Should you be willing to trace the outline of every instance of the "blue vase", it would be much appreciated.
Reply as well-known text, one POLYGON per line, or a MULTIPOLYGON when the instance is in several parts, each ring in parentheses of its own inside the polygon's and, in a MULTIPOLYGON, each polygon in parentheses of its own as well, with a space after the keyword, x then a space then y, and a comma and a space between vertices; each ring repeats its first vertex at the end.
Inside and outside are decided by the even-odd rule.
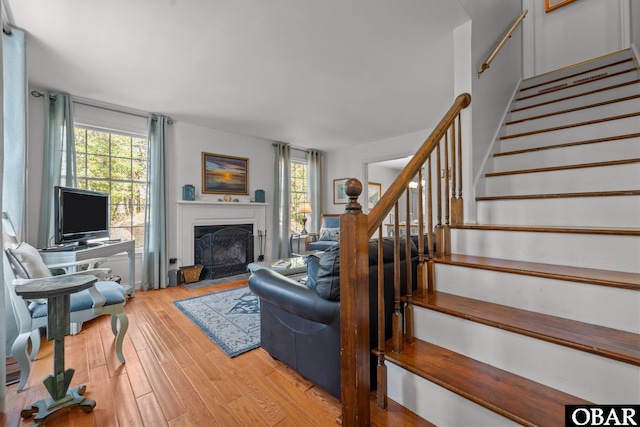
POLYGON ((265 191, 260 189, 255 191, 255 202, 260 203, 264 203, 265 201, 265 191))
POLYGON ((182 197, 183 195, 183 200, 188 200, 192 201, 195 200, 195 187, 192 185, 184 185, 183 188, 183 192, 182 197))

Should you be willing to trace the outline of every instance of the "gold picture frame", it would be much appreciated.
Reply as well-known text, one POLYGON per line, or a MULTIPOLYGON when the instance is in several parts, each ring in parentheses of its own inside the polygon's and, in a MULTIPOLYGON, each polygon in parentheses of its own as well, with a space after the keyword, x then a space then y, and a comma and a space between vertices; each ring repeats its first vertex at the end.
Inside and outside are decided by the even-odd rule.
POLYGON ((202 194, 249 195, 249 190, 248 186, 249 178, 249 159, 240 157, 231 156, 202 152, 202 194))
POLYGON ((545 9, 546 13, 550 13, 549 12, 559 8, 575 1, 576 0, 545 0, 545 9))

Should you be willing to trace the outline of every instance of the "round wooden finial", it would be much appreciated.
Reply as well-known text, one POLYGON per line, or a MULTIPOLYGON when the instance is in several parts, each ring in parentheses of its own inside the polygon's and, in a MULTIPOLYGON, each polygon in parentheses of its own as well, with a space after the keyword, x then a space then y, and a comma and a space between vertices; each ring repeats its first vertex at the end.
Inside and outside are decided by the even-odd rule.
POLYGON ((355 178, 349 178, 345 184, 345 193, 348 197, 349 201, 345 209, 349 213, 355 214, 356 213, 360 213, 362 210, 362 206, 358 203, 357 198, 361 195, 363 187, 361 182, 355 178))

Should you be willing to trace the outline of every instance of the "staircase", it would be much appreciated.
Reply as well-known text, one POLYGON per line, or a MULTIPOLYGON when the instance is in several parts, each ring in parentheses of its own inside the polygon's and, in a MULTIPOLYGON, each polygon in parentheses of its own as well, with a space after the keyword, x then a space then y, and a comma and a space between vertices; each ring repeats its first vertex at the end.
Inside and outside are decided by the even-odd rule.
POLYGON ((416 343, 405 344, 403 353, 386 352, 389 397, 436 425, 509 425, 564 426, 565 404, 638 404, 640 400, 640 70, 632 51, 628 50, 523 81, 502 129, 497 151, 477 192, 477 223, 451 227, 451 255, 435 261, 435 292, 414 300, 416 343))

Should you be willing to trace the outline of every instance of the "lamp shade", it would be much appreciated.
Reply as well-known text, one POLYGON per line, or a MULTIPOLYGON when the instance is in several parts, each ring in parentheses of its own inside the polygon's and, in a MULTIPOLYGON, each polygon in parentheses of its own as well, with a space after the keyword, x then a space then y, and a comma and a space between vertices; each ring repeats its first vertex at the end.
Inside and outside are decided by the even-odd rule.
POLYGON ((298 213, 303 214, 311 214, 313 213, 309 202, 304 202, 300 204, 298 208, 298 213))

